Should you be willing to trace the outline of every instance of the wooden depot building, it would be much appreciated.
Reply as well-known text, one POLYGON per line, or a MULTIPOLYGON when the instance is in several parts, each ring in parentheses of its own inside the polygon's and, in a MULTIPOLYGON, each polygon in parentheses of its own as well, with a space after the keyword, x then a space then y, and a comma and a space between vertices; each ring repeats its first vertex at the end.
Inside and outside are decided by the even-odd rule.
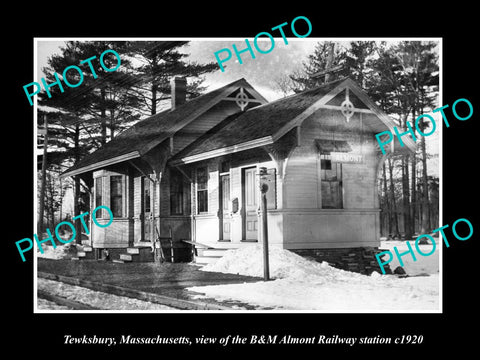
MULTIPOLYGON (((261 242, 261 223, 259 219, 259 168, 267 168, 268 186, 267 198, 269 243, 347 270, 369 273, 379 267, 374 256, 380 244, 379 203, 377 191, 377 176, 387 155, 382 155, 374 135, 397 125, 370 100, 364 91, 351 79, 345 78, 269 103, 243 78, 186 102, 186 79, 176 77, 172 82, 172 105, 169 109, 140 121, 66 171, 62 176, 80 176, 91 189, 91 209, 103 204, 110 208, 114 216, 113 223, 105 228, 91 226, 90 238, 78 255, 100 258, 108 251, 110 258, 119 261, 154 261, 152 248, 161 249, 166 260, 207 262, 217 259, 225 249, 233 249, 261 242)), ((404 137, 405 147, 400 147, 396 141, 390 151, 414 151, 413 141, 404 137)))

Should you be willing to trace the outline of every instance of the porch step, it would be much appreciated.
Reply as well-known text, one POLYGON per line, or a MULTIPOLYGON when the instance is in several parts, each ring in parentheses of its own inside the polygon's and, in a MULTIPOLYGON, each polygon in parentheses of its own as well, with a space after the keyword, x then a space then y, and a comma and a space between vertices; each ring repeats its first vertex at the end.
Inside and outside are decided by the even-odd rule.
POLYGON ((117 259, 113 259, 112 262, 115 263, 122 263, 122 264, 127 262, 122 260, 117 259))
POLYGON ((120 254, 119 260, 121 260, 125 262, 130 262, 134 259, 133 258, 132 254, 120 254))
POLYGON ((77 245, 77 249, 76 258, 81 259, 94 259, 95 255, 94 254, 93 249, 89 244, 87 245, 77 245))
POLYGON ((216 257, 220 258, 224 256, 227 252, 231 250, 232 249, 218 249, 214 248, 212 249, 203 249, 202 251, 198 251, 201 256, 206 257, 216 257))
POLYGON ((197 250, 197 254, 195 257, 195 263, 201 265, 205 265, 214 263, 223 257, 229 250, 234 250, 230 248, 210 248, 206 249, 204 248, 200 248, 198 249, 197 250))
POLYGON ((119 259, 113 261, 121 263, 134 262, 154 262, 154 252, 153 254, 150 247, 131 247, 126 249, 126 252, 119 255, 119 259))

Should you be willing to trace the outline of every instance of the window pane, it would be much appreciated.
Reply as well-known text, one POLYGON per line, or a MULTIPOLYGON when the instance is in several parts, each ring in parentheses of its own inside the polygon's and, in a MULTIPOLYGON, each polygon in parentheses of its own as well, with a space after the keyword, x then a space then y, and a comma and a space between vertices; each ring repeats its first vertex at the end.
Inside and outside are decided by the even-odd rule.
POLYGON ((325 155, 322 155, 320 160, 321 174, 321 188, 322 208, 329 209, 339 209, 343 208, 342 183, 342 163, 333 162, 329 159, 325 159, 325 155))
POLYGON ((331 160, 325 159, 321 159, 321 169, 324 170, 331 170, 332 166, 331 168, 331 160))
POLYGON ((111 179, 111 194, 114 196, 121 196, 122 190, 122 177, 120 176, 111 176, 110 181, 111 179))
POLYGON ((206 190, 202 190, 197 192, 197 197, 198 213, 207 212, 208 212, 208 191, 206 190))
POLYGON ((144 200, 144 212, 149 212, 151 211, 151 207, 150 202, 151 202, 150 195, 150 180, 146 177, 144 177, 144 194, 143 192, 144 200))
POLYGON ((230 197, 230 177, 228 176, 222 176, 222 200, 223 210, 227 210, 229 209, 230 197))
POLYGON ((208 185, 208 176, 206 167, 202 167, 197 169, 197 189, 200 190, 206 190, 208 185))
POLYGON ((245 171, 246 201, 246 205, 249 206, 256 206, 257 204, 257 189, 255 176, 256 172, 256 169, 248 169, 245 171))
MULTIPOLYGON (((95 207, 97 207, 101 205, 103 205, 102 190, 103 192, 103 181, 102 183, 103 177, 98 177, 100 178, 96 178, 95 195, 95 207)), ((101 218, 103 218, 103 209, 101 209, 96 212, 96 217, 101 218)))
POLYGON ((122 217, 123 214, 122 209, 123 208, 122 203, 122 176, 110 176, 110 204, 112 212, 114 217, 122 217))
POLYGON ((181 174, 177 171, 171 170, 170 175, 170 211, 172 215, 183 215, 183 178, 181 174))
POLYGON ((197 213, 208 212, 208 173, 206 167, 197 168, 196 174, 197 186, 197 213))

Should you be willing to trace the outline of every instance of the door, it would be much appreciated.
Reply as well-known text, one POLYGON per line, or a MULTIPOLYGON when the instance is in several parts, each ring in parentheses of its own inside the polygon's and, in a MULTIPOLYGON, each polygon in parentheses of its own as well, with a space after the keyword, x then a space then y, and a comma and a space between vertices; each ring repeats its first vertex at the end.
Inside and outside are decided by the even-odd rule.
POLYGON ((146 177, 142 177, 141 191, 142 201, 142 212, 141 216, 142 222, 142 241, 152 241, 151 233, 152 235, 152 221, 153 223, 151 208, 151 195, 150 180, 146 177))
POLYGON ((244 210, 242 214, 243 215, 244 235, 244 240, 252 240, 256 241, 258 238, 258 188, 256 178, 256 168, 248 168, 243 170, 244 172, 243 180, 242 184, 243 188, 243 194, 244 210))
POLYGON ((230 175, 221 175, 220 180, 220 197, 219 195, 220 202, 219 206, 220 210, 220 240, 227 241, 231 241, 231 228, 231 218, 230 214, 231 210, 230 197, 230 175))

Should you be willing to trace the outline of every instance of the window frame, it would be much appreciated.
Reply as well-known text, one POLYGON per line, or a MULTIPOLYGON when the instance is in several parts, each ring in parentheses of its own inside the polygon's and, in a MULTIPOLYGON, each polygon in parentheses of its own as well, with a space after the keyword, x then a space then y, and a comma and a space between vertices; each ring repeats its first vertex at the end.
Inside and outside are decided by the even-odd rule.
MULTIPOLYGON (((105 182, 104 180, 105 176, 100 176, 95 178, 95 208, 104 205, 105 201, 104 190, 105 182), (99 200, 100 197, 100 202, 99 200)), ((104 209, 100 209, 96 211, 95 217, 98 218, 103 219, 104 217, 104 209)))
MULTIPOLYGON (((329 154, 321 154, 320 152, 319 157, 320 179, 320 185, 321 207, 323 209, 344 209, 343 168, 343 164, 340 162, 336 162, 332 161, 329 154), (333 206, 326 206, 325 202, 326 196, 324 196, 324 187, 321 183, 338 183, 338 187, 337 194, 335 194, 336 202, 337 204, 333 206), (335 172, 335 177, 331 176, 327 177, 327 172, 335 172)), ((330 194, 332 194, 331 189, 330 185, 330 194)))
POLYGON ((182 174, 178 170, 170 169, 170 182, 169 186, 170 198, 170 215, 181 216, 185 214, 184 203, 184 183, 182 174), (181 211, 174 211, 179 210, 181 211))
POLYGON ((208 166, 204 165, 196 168, 196 176, 195 180, 196 186, 196 214, 207 214, 209 206, 208 191, 208 166), (201 183, 199 180, 199 174, 201 169, 204 169, 205 175, 204 174, 205 179, 201 183), (205 206, 200 207, 200 203, 201 199, 205 206), (199 185, 202 184, 202 186, 199 185), (202 196, 199 195, 202 194, 202 196))
POLYGON ((125 196, 124 191, 125 187, 124 182, 124 175, 109 175, 109 184, 110 186, 109 191, 110 209, 112 213, 114 218, 123 218, 125 215, 124 202, 125 196), (113 194, 114 187, 112 186, 114 178, 118 178, 117 183, 119 186, 120 190, 117 189, 117 194, 113 194), (117 203, 114 207, 114 198, 117 202, 117 203), (120 214, 117 213, 117 210, 120 210, 120 214), (118 204, 118 198, 120 198, 120 202, 118 204))

